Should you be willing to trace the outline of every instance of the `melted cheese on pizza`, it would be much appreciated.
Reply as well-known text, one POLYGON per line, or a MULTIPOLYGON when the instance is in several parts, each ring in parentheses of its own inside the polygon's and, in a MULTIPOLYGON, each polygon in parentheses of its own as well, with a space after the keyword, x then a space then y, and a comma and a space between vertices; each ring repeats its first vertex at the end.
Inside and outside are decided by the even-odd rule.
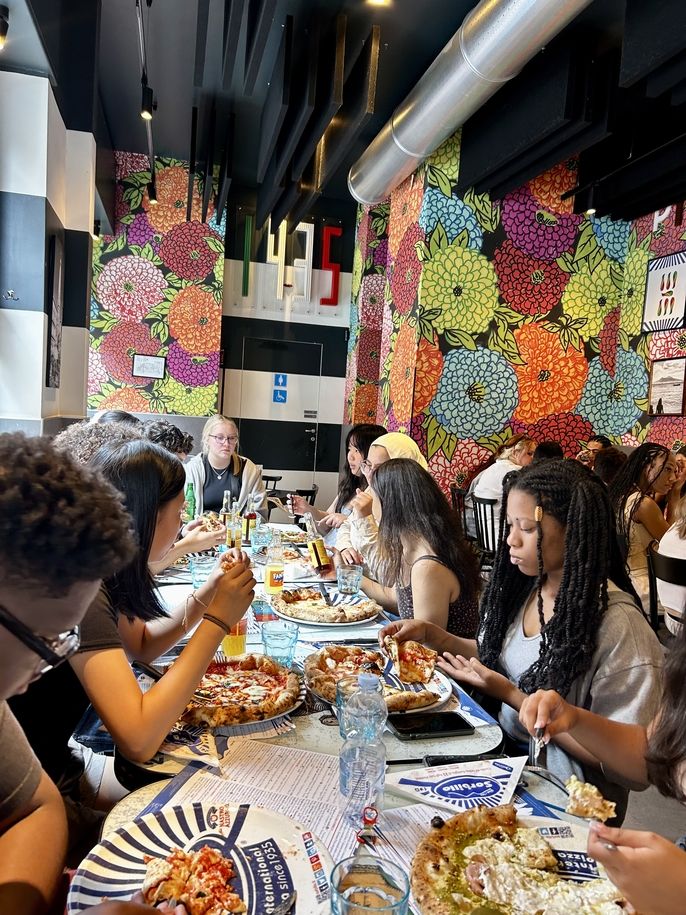
POLYGON ((566 787, 569 793, 569 800, 565 811, 577 816, 604 821, 615 815, 616 804, 604 798, 596 786, 589 783, 579 781, 573 774, 566 783, 566 787))
POLYGON ((480 839, 465 848, 465 857, 470 858, 477 856, 481 858, 488 864, 498 864, 511 861, 537 869, 554 869, 557 865, 557 860, 550 846, 535 829, 519 826, 511 837, 505 833, 496 837, 480 839))
POLYGON ((222 856, 217 850, 205 846, 195 852, 188 853, 176 848, 164 859, 154 858, 148 859, 142 890, 145 901, 152 905, 165 901, 184 906, 188 915, 225 915, 229 913, 242 913, 247 910, 242 898, 230 887, 230 882, 236 875, 232 861, 222 856))

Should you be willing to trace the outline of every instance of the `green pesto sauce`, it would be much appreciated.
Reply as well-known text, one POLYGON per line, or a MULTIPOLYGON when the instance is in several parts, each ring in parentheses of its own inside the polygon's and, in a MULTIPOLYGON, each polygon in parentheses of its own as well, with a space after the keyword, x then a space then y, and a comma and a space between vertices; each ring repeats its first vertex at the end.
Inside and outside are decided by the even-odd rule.
POLYGON ((466 834, 460 834, 454 842, 449 867, 450 874, 446 877, 443 888, 438 894, 439 898, 450 907, 450 911, 458 915, 467 915, 452 898, 452 893, 459 893, 472 903, 474 907, 468 915, 509 915, 507 910, 493 903, 485 904, 483 898, 472 891, 464 874, 468 861, 464 854, 465 848, 474 841, 474 836, 466 834))

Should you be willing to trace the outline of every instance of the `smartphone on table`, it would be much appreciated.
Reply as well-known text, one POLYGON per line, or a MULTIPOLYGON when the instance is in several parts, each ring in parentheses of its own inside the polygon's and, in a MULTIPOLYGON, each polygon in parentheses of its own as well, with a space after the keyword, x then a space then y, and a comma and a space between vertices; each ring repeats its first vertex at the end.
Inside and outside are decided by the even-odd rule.
POLYGON ((428 739, 442 737, 470 735, 474 733, 474 727, 457 712, 448 712, 424 713, 393 713, 388 716, 387 723, 392 732, 401 740, 428 739))

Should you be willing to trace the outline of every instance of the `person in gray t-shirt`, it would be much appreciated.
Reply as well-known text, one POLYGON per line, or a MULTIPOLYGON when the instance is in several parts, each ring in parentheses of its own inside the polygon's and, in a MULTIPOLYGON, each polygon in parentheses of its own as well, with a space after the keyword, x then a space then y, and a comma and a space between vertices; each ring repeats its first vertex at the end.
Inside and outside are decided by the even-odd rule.
MULTIPOLYGON (((640 611, 617 545, 614 517, 605 488, 589 470, 577 462, 552 460, 527 467, 505 479, 503 498, 508 522, 480 608, 480 626, 476 642, 454 637, 435 627, 417 628, 416 621, 388 626, 381 635, 392 634, 397 638, 426 641, 443 654, 437 665, 456 679, 501 702, 500 723, 509 736, 523 745, 528 735, 518 722, 517 713, 527 695, 539 689, 554 689, 574 703, 615 720, 646 725, 652 718, 660 701, 661 646, 640 611)), ((604 795, 618 804, 617 820, 624 818, 629 787, 607 779, 595 758, 564 734, 548 747, 547 766, 564 779, 573 774, 598 786, 604 795)))

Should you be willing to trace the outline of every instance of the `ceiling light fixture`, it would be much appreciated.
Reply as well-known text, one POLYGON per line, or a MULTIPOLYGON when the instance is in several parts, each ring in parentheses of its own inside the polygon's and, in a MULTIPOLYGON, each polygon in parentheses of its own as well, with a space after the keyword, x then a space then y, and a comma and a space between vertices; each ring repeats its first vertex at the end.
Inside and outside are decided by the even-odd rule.
POLYGON ((156 183, 154 174, 153 172, 152 178, 148 185, 148 196, 150 205, 156 206, 158 202, 156 192, 156 183))
POLYGON ((95 219, 94 222, 92 234, 92 238, 94 241, 98 241, 100 237, 101 227, 101 222, 99 219, 95 219))
POLYGON ((4 48, 9 27, 9 7, 5 5, 0 5, 0 51, 4 48))
POLYGON ((382 7, 386 6, 390 6, 393 0, 366 0, 367 4, 373 6, 382 7))
POLYGON ((153 96, 153 90, 144 80, 142 82, 141 117, 145 120, 152 120, 154 103, 153 96))
POLYGON ((592 207, 585 211, 585 215, 590 216, 595 215, 596 213, 596 208, 592 207))

